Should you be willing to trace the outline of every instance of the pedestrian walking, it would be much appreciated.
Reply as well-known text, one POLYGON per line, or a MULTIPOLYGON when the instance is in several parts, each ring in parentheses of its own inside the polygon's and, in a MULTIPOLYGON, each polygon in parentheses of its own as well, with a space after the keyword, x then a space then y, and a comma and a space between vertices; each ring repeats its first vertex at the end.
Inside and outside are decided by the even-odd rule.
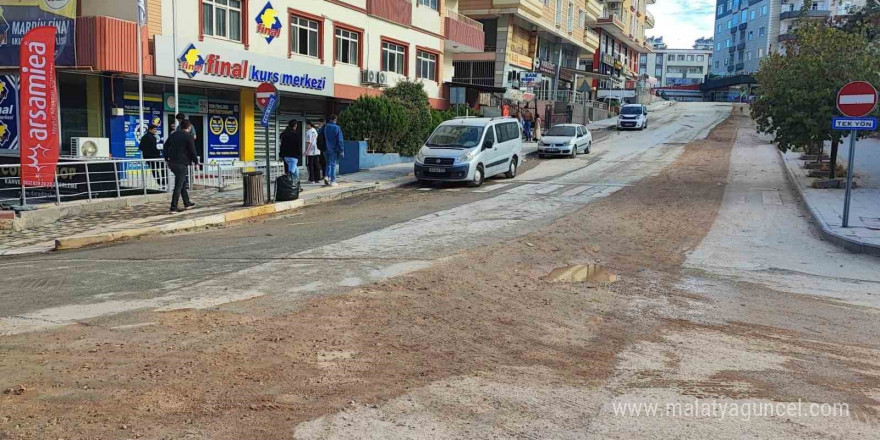
POLYGON ((337 174, 336 166, 339 158, 344 157, 344 140, 342 130, 337 124, 337 117, 335 114, 330 116, 329 122, 323 128, 326 145, 326 155, 327 159, 326 164, 324 182, 326 186, 337 186, 336 180, 337 174))
POLYGON ((178 130, 171 134, 165 144, 165 158, 168 167, 174 175, 174 187, 170 209, 171 213, 181 212, 196 205, 190 201, 187 187, 188 171, 188 167, 193 164, 198 165, 198 156, 196 152, 194 139, 190 133, 192 129, 192 123, 185 119, 178 124, 178 130), (183 198, 184 208, 180 209, 178 206, 178 202, 181 197, 183 198))
POLYGON ((541 136, 542 122, 540 115, 537 115, 535 120, 535 124, 534 135, 535 141, 540 141, 541 136))
POLYGON ((301 137, 297 129, 297 121, 291 120, 284 131, 280 134, 280 155, 284 163, 285 171, 294 181, 299 181, 299 168, 298 170, 299 159, 302 155, 302 150, 301 137))
MULTIPOLYGON (((151 124, 148 128, 146 133, 142 137, 139 144, 139 149, 141 150, 143 159, 161 159, 162 155, 158 148, 158 140, 157 135, 158 127, 151 124)), ((145 163, 150 167, 152 175, 160 188, 165 186, 165 179, 161 168, 161 164, 156 161, 150 161, 145 163)), ((147 172, 144 168, 143 172, 147 172)))
POLYGON ((526 141, 532 141, 532 115, 530 111, 526 109, 523 115, 523 124, 524 134, 526 141))
POLYGON ((315 123, 311 121, 307 121, 308 130, 306 132, 306 142, 305 159, 307 163, 307 167, 309 176, 309 182, 314 183, 320 183, 322 174, 321 169, 321 161, 320 159, 321 153, 318 147, 318 135, 315 123))

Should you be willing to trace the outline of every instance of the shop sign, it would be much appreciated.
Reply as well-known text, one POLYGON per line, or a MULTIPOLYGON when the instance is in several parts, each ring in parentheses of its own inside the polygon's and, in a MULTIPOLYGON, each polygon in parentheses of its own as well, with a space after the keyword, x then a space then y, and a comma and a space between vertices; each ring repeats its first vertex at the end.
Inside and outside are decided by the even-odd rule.
MULTIPOLYGON (((204 114, 208 113, 208 98, 202 95, 180 94, 178 96, 180 102, 177 108, 177 113, 194 114, 204 114)), ((175 112, 175 107, 174 103, 175 98, 173 93, 164 93, 164 109, 168 112, 175 112)))
POLYGON ((564 81, 573 82, 574 80, 574 73, 571 69, 567 69, 563 68, 564 69, 560 69, 559 78, 559 79, 564 81))
POLYGON ((17 103, 18 93, 18 75, 0 75, 0 150, 19 150, 18 112, 19 110, 17 103))
POLYGON ((208 157, 214 159, 234 159, 239 157, 239 138, 240 140, 239 107, 237 104, 218 103, 211 102, 209 106, 208 125, 208 157))
POLYGON ((75 46, 74 41, 77 0, 0 0, 0 66, 19 66, 19 54, 23 37, 29 30, 42 26, 56 27, 54 57, 56 66, 70 66, 75 65, 75 46))
POLYGON ((263 9, 256 15, 255 20, 257 25, 256 30, 257 34, 263 36, 268 44, 271 44, 273 40, 281 36, 282 25, 277 12, 272 5, 271 2, 267 2, 263 9))
POLYGON ((623 66, 621 62, 619 61, 615 61, 614 64, 614 68, 619 70, 622 69, 623 66))
POLYGON ((612 55, 605 53, 607 54, 602 54, 601 59, 602 63, 609 65, 615 65, 615 61, 612 55))
POLYGON ((526 69, 531 69, 533 65, 532 58, 515 52, 507 51, 507 57, 509 64, 526 69))
POLYGON ((532 85, 536 83, 540 83, 542 81, 543 77, 541 73, 531 72, 525 72, 521 74, 521 82, 527 84, 532 85))
POLYGON ((207 41, 183 45, 183 51, 173 55, 173 44, 170 36, 156 36, 156 71, 158 75, 170 77, 174 75, 174 69, 178 69, 188 77, 194 80, 247 87, 254 87, 260 83, 267 82, 274 84, 282 91, 330 96, 334 94, 334 73, 331 67, 232 49, 223 44, 207 41))
MULTIPOLYGON (((141 157, 139 146, 143 128, 152 125, 158 127, 156 136, 161 145, 166 136, 162 115, 163 108, 161 98, 152 96, 144 96, 144 123, 139 124, 140 117, 139 112, 140 108, 138 96, 125 94, 124 99, 124 115, 123 119, 124 141, 122 145, 111 143, 111 156, 115 158, 136 159, 141 157)), ((157 146, 162 150, 162 145, 157 146)))
POLYGON ((555 77, 557 68, 556 64, 548 61, 537 59, 539 60, 535 60, 535 64, 534 69, 535 71, 545 73, 555 77))

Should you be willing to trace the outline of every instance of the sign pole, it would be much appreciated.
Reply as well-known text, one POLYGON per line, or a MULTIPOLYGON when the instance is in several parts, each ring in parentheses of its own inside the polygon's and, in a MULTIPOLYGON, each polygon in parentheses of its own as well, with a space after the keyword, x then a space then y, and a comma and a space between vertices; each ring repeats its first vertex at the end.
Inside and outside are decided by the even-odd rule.
POLYGON ((847 174, 845 195, 842 228, 849 228, 849 219, 851 195, 853 172, 856 136, 857 132, 856 130, 851 130, 850 135, 850 140, 848 160, 847 174))
POLYGON ((269 125, 266 125, 265 130, 266 143, 265 148, 266 177, 267 195, 267 202, 271 202, 271 180, 270 157, 270 132, 269 125))

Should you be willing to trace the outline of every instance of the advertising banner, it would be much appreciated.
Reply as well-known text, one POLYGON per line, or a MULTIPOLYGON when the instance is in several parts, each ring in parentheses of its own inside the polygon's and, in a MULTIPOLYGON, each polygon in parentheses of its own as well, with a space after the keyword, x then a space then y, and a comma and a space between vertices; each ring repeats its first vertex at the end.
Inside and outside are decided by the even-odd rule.
POLYGON ((56 28, 54 59, 55 65, 64 66, 71 66, 76 64, 75 53, 75 23, 77 0, 0 0, 0 66, 19 66, 19 53, 22 46, 22 40, 26 33, 35 28, 45 26, 56 28))
POLYGON ((19 91, 17 75, 0 75, 0 150, 19 150, 18 112, 19 110, 18 103, 18 95, 19 91))
POLYGON ((145 129, 151 124, 158 126, 157 138, 159 139, 159 149, 162 150, 162 140, 165 139, 165 129, 162 117, 162 103, 160 97, 144 96, 144 112, 145 124, 138 124, 139 118, 139 104, 136 96, 125 95, 124 108, 125 116, 124 123, 125 137, 124 150, 120 151, 114 151, 111 145, 111 155, 115 158, 134 159, 142 157, 139 148, 140 140, 145 129))
MULTIPOLYGON (((188 114, 208 114, 208 97, 201 95, 179 94, 179 98, 180 102, 178 106, 178 112, 188 114)), ((165 111, 170 112, 174 112, 175 108, 174 101, 174 93, 165 93, 164 96, 165 111)))
POLYGON ((21 41, 20 61, 20 129, 22 180, 26 185, 37 186, 54 186, 55 169, 59 155, 59 136, 58 99, 54 60, 56 28, 52 26, 42 26, 29 31, 21 41))
POLYGON ((239 105, 235 104, 219 103, 212 102, 209 105, 209 111, 207 131, 208 133, 208 157, 211 159, 226 159, 233 160, 239 158, 240 136, 239 105))

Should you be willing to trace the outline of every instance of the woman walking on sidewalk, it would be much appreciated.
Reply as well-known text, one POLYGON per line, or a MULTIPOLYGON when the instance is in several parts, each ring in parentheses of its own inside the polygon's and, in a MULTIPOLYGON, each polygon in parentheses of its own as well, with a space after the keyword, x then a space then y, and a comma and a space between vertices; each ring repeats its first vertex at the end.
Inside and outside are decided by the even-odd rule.
POLYGON ((321 162, 320 158, 321 154, 317 144, 318 134, 315 125, 311 120, 307 122, 308 129, 306 133, 306 148, 305 153, 307 165, 309 181, 311 183, 320 183, 322 178, 321 167, 321 162))

